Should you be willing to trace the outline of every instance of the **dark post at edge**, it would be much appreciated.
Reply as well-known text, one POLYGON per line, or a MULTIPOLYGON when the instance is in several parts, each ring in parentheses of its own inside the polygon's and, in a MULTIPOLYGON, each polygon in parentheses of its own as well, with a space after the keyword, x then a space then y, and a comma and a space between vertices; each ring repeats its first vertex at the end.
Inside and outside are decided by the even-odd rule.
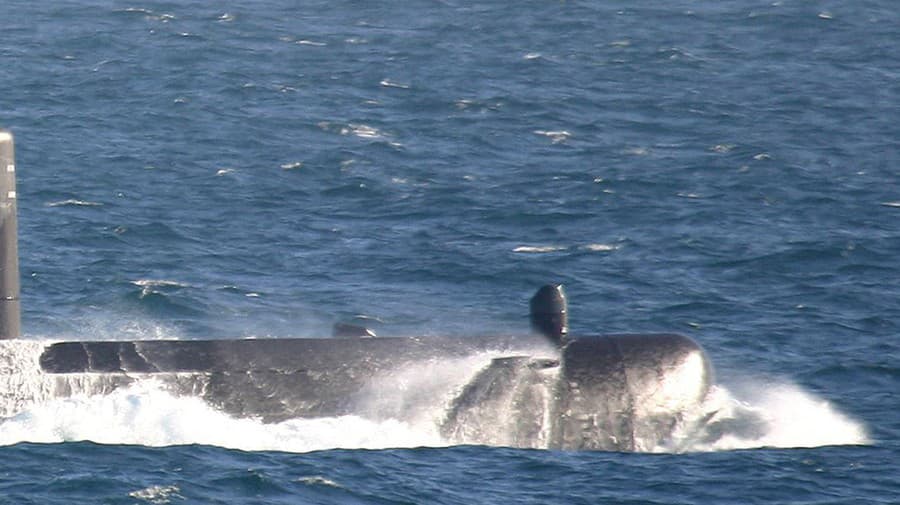
POLYGON ((0 129, 0 339, 11 339, 20 337, 20 288, 17 243, 17 215, 14 146, 13 136, 9 131, 0 129))

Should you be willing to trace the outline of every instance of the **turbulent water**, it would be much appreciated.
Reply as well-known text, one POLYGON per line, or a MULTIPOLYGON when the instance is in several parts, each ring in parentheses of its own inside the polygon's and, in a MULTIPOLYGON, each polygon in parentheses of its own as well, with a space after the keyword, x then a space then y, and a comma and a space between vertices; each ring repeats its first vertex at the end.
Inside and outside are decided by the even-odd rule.
POLYGON ((899 494, 900 421, 896 415, 900 385, 900 262, 900 14, 891 1, 486 2, 417 1, 394 5, 356 2, 186 2, 5 2, 0 43, 0 124, 16 135, 23 321, 26 342, 0 357, 0 503, 870 503, 892 503, 899 494), (476 335, 527 332, 527 300, 538 286, 551 281, 566 284, 572 333, 677 332, 691 336, 706 348, 718 375, 700 426, 687 423, 668 440, 639 454, 508 448, 501 428, 468 446, 438 425, 448 414, 447 395, 460 391, 490 359, 464 366, 414 370, 372 390, 372 414, 270 423, 229 417, 194 397, 174 394, 156 379, 90 391, 98 377, 70 377, 66 385, 37 373, 37 349, 49 340, 327 336, 336 321, 363 321, 379 335, 476 335), (376 415, 393 404, 418 405, 407 418, 376 415))

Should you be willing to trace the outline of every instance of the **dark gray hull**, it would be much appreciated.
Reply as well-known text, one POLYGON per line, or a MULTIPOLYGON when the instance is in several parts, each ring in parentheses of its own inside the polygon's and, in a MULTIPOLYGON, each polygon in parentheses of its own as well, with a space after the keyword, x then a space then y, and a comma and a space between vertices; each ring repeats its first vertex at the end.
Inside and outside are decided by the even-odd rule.
POLYGON ((438 421, 441 433, 451 442, 573 449, 640 450, 664 442, 687 414, 703 402, 713 377, 704 351, 693 341, 680 335, 612 335, 572 339, 560 350, 540 337, 315 339, 82 342, 65 342, 49 345, 40 356, 40 367, 47 374, 103 374, 107 388, 150 376, 166 380, 178 394, 201 395, 208 403, 234 416, 259 418, 268 423, 294 418, 351 415, 405 418, 424 400, 413 397, 416 391, 444 409, 438 421), (441 385, 442 377, 455 377, 441 385), (390 399, 381 398, 387 389, 390 399))

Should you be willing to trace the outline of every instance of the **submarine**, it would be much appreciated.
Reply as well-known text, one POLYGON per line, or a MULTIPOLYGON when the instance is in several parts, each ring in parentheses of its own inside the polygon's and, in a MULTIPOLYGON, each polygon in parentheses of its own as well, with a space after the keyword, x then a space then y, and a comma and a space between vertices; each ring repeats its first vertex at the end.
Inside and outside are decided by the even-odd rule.
POLYGON ((0 353, 20 353, 22 363, 0 372, 11 376, 0 380, 0 398, 14 398, 0 415, 11 416, 24 406, 53 398, 84 394, 106 394, 144 379, 157 381, 174 394, 196 396, 228 415, 274 423, 295 419, 354 415, 382 419, 426 419, 450 443, 575 450, 646 451, 667 442, 688 423, 703 416, 702 406, 713 381, 713 368, 703 348, 691 338, 677 334, 622 334, 570 335, 567 301, 562 284, 547 284, 529 299, 530 332, 506 335, 377 337, 369 328, 343 323, 336 324, 332 335, 315 338, 219 338, 180 340, 78 340, 46 341, 21 338, 14 141, 12 133, 0 129, 0 353))

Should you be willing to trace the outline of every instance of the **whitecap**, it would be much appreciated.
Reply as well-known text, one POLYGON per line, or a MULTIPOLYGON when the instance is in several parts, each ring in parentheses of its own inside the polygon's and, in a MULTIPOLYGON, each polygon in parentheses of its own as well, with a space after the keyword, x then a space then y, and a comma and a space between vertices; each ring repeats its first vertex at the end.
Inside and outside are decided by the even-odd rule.
POLYGON ((174 281, 159 279, 139 279, 131 281, 131 284, 144 288, 153 288, 157 287, 166 288, 179 288, 190 287, 189 284, 174 281))
POLYGON ((727 153, 732 151, 736 146, 733 144, 718 144, 708 149, 713 152, 720 153, 727 153))
POLYGON ((346 127, 342 128, 340 132, 343 135, 349 135, 351 134, 361 138, 374 139, 382 138, 384 135, 376 128, 362 124, 351 124, 346 127))
POLYGON ((139 297, 142 299, 149 296, 162 294, 166 291, 170 291, 180 289, 188 286, 184 284, 174 281, 144 279, 140 279, 135 281, 131 281, 132 284, 140 287, 141 291, 139 297))
POLYGON ((93 207, 98 206, 102 206, 102 203, 73 199, 65 200, 47 203, 46 205, 50 207, 74 206, 93 207))
POLYGON ((281 168, 285 170, 292 170, 301 168, 303 166, 303 162, 301 161, 295 161, 297 162, 288 163, 280 165, 280 169, 281 168))
POLYGON ((308 485, 318 485, 337 488, 342 488, 338 483, 323 476, 315 475, 313 476, 303 476, 298 478, 297 481, 308 485))
POLYGON ((550 138, 553 144, 564 142, 571 137, 571 133, 565 130, 552 131, 540 130, 535 130, 534 133, 540 135, 550 138))
POLYGON ((145 501, 158 505, 170 503, 171 498, 185 499, 179 493, 180 489, 176 485, 162 486, 157 485, 146 488, 130 492, 129 496, 133 498, 145 501))
POLYGON ((547 253, 560 251, 568 249, 564 246, 546 245, 544 246, 519 246, 514 248, 512 252, 523 253, 547 253))
POLYGON ((594 252, 608 252, 616 250, 619 248, 617 245, 597 243, 593 244, 588 244, 582 247, 583 249, 594 252))
POLYGON ((380 85, 384 87, 396 88, 403 89, 408 89, 411 87, 408 85, 395 82, 388 79, 384 79, 380 81, 380 85))

